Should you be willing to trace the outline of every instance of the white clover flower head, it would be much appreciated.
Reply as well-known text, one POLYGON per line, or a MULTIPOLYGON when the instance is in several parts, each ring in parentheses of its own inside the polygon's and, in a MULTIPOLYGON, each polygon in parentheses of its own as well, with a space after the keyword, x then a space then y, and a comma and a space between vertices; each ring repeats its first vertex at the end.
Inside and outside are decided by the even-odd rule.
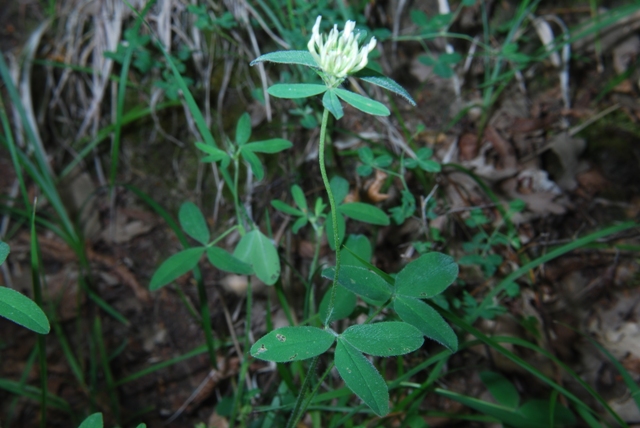
POLYGON ((347 76, 364 68, 368 62, 368 54, 375 48, 377 41, 373 36, 367 45, 360 47, 358 43, 358 33, 354 33, 355 21, 347 21, 341 33, 335 24, 328 36, 319 33, 322 17, 318 16, 312 30, 312 35, 307 46, 312 56, 325 75, 325 83, 332 87, 337 87, 347 76))

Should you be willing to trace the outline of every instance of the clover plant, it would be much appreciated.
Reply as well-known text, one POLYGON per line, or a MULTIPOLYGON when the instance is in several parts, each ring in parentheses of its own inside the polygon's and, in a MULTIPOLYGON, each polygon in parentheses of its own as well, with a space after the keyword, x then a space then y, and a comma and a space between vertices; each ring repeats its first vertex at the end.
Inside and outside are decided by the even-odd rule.
MULTIPOLYGON (((412 352, 422 345, 424 336, 437 341, 452 351, 457 350, 457 336, 437 311, 424 301, 440 294, 454 281, 458 273, 458 266, 451 257, 437 252, 426 253, 408 264, 394 278, 361 258, 359 265, 341 264, 344 215, 382 225, 389 224, 388 216, 382 215, 377 222, 370 220, 378 211, 352 203, 341 203, 349 187, 344 179, 329 181, 324 160, 329 114, 338 120, 344 116, 342 101, 366 113, 385 117, 391 112, 381 103, 341 87, 347 78, 354 77, 392 91, 415 105, 410 95, 393 80, 368 67, 368 54, 377 46, 375 36, 363 44, 364 32, 355 31, 355 22, 348 20, 341 32, 335 24, 328 35, 320 33, 321 16, 316 19, 306 51, 279 51, 260 56, 251 63, 269 62, 309 66, 320 78, 320 82, 276 84, 268 88, 268 93, 274 97, 297 99, 322 95, 323 114, 320 127, 319 148, 319 165, 330 208, 330 216, 326 221, 326 228, 335 253, 335 266, 323 269, 322 276, 333 281, 321 312, 322 328, 310 325, 285 327, 271 331, 253 345, 250 352, 254 357, 273 362, 288 362, 314 358, 288 423, 289 427, 295 426, 305 408, 303 403, 308 384, 320 356, 335 344, 334 365, 347 386, 380 417, 389 413, 389 396, 386 382, 366 356, 395 356, 412 352), (340 332, 334 330, 334 321, 349 316, 355 303, 344 306, 337 299, 347 298, 350 293, 357 295, 365 302, 378 308, 364 324, 353 325, 340 332), (392 321, 373 322, 384 309, 392 321)), ((274 207, 298 218, 294 225, 295 232, 310 222, 316 231, 323 227, 324 205, 320 200, 313 211, 309 210, 300 187, 294 186, 292 192, 297 208, 275 200, 274 207)), ((403 164, 407 167, 419 167, 428 171, 437 171, 440 165, 427 159, 431 154, 423 150, 417 158, 403 164)), ((364 149, 360 156, 370 168, 384 168, 390 164, 387 159, 376 159, 364 149)), ((370 173, 370 169, 360 168, 359 174, 370 173)))

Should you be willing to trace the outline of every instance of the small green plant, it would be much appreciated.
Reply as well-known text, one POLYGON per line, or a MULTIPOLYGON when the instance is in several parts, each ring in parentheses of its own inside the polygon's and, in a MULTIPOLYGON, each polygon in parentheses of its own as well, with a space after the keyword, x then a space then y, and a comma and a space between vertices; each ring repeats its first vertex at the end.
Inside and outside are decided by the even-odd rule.
MULTIPOLYGON (((333 240, 336 265, 323 271, 322 276, 333 281, 325 308, 321 310, 323 327, 307 326, 291 326, 274 330, 256 342, 251 348, 251 355, 257 358, 277 362, 289 362, 314 358, 287 426, 294 427, 304 410, 307 385, 314 372, 319 356, 327 351, 336 342, 334 364, 345 383, 357 396, 380 417, 389 413, 389 397, 386 383, 378 371, 364 355, 383 356, 402 355, 413 351, 422 345, 424 336, 434 339, 453 351, 457 350, 457 337, 451 328, 434 309, 422 300, 437 296, 457 278, 458 268, 451 257, 436 252, 428 253, 408 264, 394 278, 368 263, 363 266, 341 265, 341 233, 342 213, 356 218, 364 212, 375 213, 360 203, 339 204, 346 193, 343 182, 328 179, 324 158, 325 145, 330 112, 337 121, 344 115, 341 100, 368 114, 384 116, 389 115, 389 110, 379 102, 342 88, 342 84, 347 77, 352 76, 382 87, 402 96, 415 105, 409 94, 393 80, 367 67, 368 55, 377 44, 374 37, 361 46, 365 34, 355 31, 355 22, 349 20, 341 32, 335 24, 327 36, 320 33, 321 17, 317 17, 306 51, 282 51, 266 54, 254 60, 252 64, 266 61, 310 67, 322 80, 318 83, 275 84, 268 89, 270 95, 281 98, 296 99, 322 95, 323 114, 321 124, 319 147, 319 166, 331 209, 329 224, 339 226, 329 228, 329 241, 333 240), (351 305, 344 306, 337 300, 345 294, 339 286, 356 295, 375 308, 365 324, 352 325, 340 333, 331 328, 335 321, 350 314, 351 305), (387 315, 392 321, 373 322, 384 311, 390 311, 387 315)), ((295 223, 298 229, 307 222, 317 224, 322 215, 322 203, 316 203, 316 211, 310 215, 301 191, 294 187, 292 191, 298 209, 277 201, 276 207, 301 218, 295 223)), ((386 157, 375 158, 368 148, 363 148, 361 155, 364 164, 359 172, 370 173, 373 168, 385 168, 392 162, 386 157)), ((422 154, 409 165, 430 168, 429 153, 422 154)))
MULTIPOLYGON (((512 248, 516 250, 520 248, 520 242, 515 230, 511 228, 505 233, 500 232, 501 226, 496 227, 490 234, 484 229, 491 222, 480 208, 471 210, 469 218, 465 220, 465 224, 472 229, 476 229, 477 233, 467 242, 462 245, 466 255, 459 260, 460 265, 476 265, 480 266, 486 278, 494 275, 498 267, 503 263, 503 257, 496 253, 489 253, 493 248, 500 245, 508 248, 512 248)), ((519 200, 509 201, 509 207, 505 212, 502 224, 509 222, 514 214, 522 211, 525 206, 523 201, 519 200)))
MULTIPOLYGON (((489 233, 485 230, 492 222, 485 214, 482 209, 472 209, 464 223, 470 228, 477 230, 470 241, 463 243, 463 248, 466 254, 459 259, 458 263, 463 266, 478 266, 483 273, 485 278, 488 279, 495 276, 497 270, 503 262, 503 258, 497 251, 500 247, 516 251, 520 248, 520 242, 515 228, 509 226, 504 234, 500 231, 504 225, 509 225, 514 214, 521 212, 524 208, 524 202, 520 200, 514 200, 508 203, 508 208, 501 210, 502 222, 489 233)), ((465 290, 460 297, 454 297, 451 301, 453 307, 469 314, 474 313, 478 310, 479 302, 465 290)), ((498 315, 506 313, 507 309, 498 302, 494 302, 493 304, 483 309, 480 313, 481 318, 491 319, 498 315)), ((515 297, 519 295, 520 291, 518 284, 512 283, 504 289, 506 297, 515 297)))
POLYGON ((205 334, 211 365, 217 366, 213 333, 211 326, 206 292, 198 270, 198 264, 204 253, 213 266, 223 271, 244 275, 254 274, 267 285, 273 285, 279 278, 281 269, 279 256, 273 243, 259 228, 253 221, 240 203, 239 194, 239 179, 242 159, 249 165, 249 169, 259 181, 264 177, 264 168, 256 153, 277 153, 292 147, 291 142, 280 138, 254 142, 249 142, 252 133, 250 117, 245 112, 237 122, 235 140, 226 142, 226 150, 218 149, 210 133, 205 134, 205 143, 197 142, 196 146, 207 155, 201 161, 217 163, 225 182, 233 197, 237 224, 224 231, 216 238, 212 240, 204 215, 196 205, 186 201, 181 207, 179 213, 179 223, 185 233, 201 245, 193 247, 184 242, 186 248, 163 262, 153 275, 150 284, 150 290, 156 290, 170 283, 192 269, 198 278, 197 284, 200 301, 201 324, 205 334), (235 230, 241 237, 232 254, 215 245, 235 230), (228 170, 233 165, 233 177, 228 170))
POLYGON ((405 174, 406 170, 418 169, 428 173, 436 173, 441 171, 441 165, 437 161, 430 159, 433 154, 433 150, 426 147, 420 148, 416 153, 416 158, 401 156, 398 171, 391 169, 394 159, 390 154, 386 153, 376 156, 370 148, 366 146, 358 149, 358 156, 362 164, 357 167, 356 171, 361 177, 366 177, 372 174, 374 170, 381 171, 389 176, 397 177, 401 182, 403 186, 401 193, 401 205, 391 208, 390 211, 392 217, 396 224, 403 224, 406 220, 414 215, 416 208, 416 200, 405 179, 405 174))
POLYGON ((202 245, 183 250, 167 259, 158 269, 151 280, 150 288, 154 290, 164 286, 195 267, 205 252, 212 265, 223 271, 245 275, 254 274, 267 285, 273 285, 280 275, 280 264, 276 249, 271 241, 255 226, 251 225, 252 231, 246 232, 246 226, 251 220, 240 204, 238 182, 240 170, 240 159, 244 160, 249 166, 256 179, 260 180, 264 178, 264 168, 256 153, 277 153, 292 147, 291 142, 280 138, 254 142, 249 142, 251 135, 251 124, 249 115, 244 113, 237 122, 235 141, 228 141, 226 151, 205 143, 196 143, 197 147, 207 155, 201 161, 218 163, 233 196, 238 224, 221 233, 217 238, 212 240, 204 215, 194 203, 186 202, 180 207, 179 221, 185 233, 202 245), (235 229, 242 235, 232 255, 215 245, 235 229), (226 170, 233 163, 234 173, 233 179, 226 170))

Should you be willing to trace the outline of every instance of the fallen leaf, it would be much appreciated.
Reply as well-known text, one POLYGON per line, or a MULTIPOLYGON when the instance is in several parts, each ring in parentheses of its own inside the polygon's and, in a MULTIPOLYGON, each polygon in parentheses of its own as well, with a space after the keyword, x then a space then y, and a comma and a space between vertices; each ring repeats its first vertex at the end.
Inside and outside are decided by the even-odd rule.
POLYGON ((367 191, 367 196, 369 200, 375 203, 383 201, 389 198, 389 194, 385 194, 380 192, 380 190, 386 179, 388 175, 382 171, 376 169, 374 179, 368 184, 367 191))
POLYGON ((577 185, 576 177, 582 166, 579 158, 587 145, 584 139, 573 137, 566 132, 554 135, 549 143, 550 149, 556 154, 560 164, 558 171, 550 171, 555 178, 556 182, 561 189, 568 190, 573 190, 577 185))

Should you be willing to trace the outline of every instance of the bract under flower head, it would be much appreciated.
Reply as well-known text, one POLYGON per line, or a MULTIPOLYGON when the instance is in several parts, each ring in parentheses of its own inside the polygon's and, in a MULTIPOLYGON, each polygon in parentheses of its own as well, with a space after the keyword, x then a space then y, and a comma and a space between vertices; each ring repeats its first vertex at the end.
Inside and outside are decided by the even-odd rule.
POLYGON ((377 41, 373 36, 367 45, 360 47, 358 43, 358 34, 354 33, 355 21, 347 21, 343 32, 339 32, 336 24, 327 36, 319 33, 322 17, 318 16, 312 31, 312 36, 307 46, 311 54, 323 72, 326 84, 331 87, 337 87, 347 76, 364 68, 368 62, 368 54, 375 48, 377 41))

